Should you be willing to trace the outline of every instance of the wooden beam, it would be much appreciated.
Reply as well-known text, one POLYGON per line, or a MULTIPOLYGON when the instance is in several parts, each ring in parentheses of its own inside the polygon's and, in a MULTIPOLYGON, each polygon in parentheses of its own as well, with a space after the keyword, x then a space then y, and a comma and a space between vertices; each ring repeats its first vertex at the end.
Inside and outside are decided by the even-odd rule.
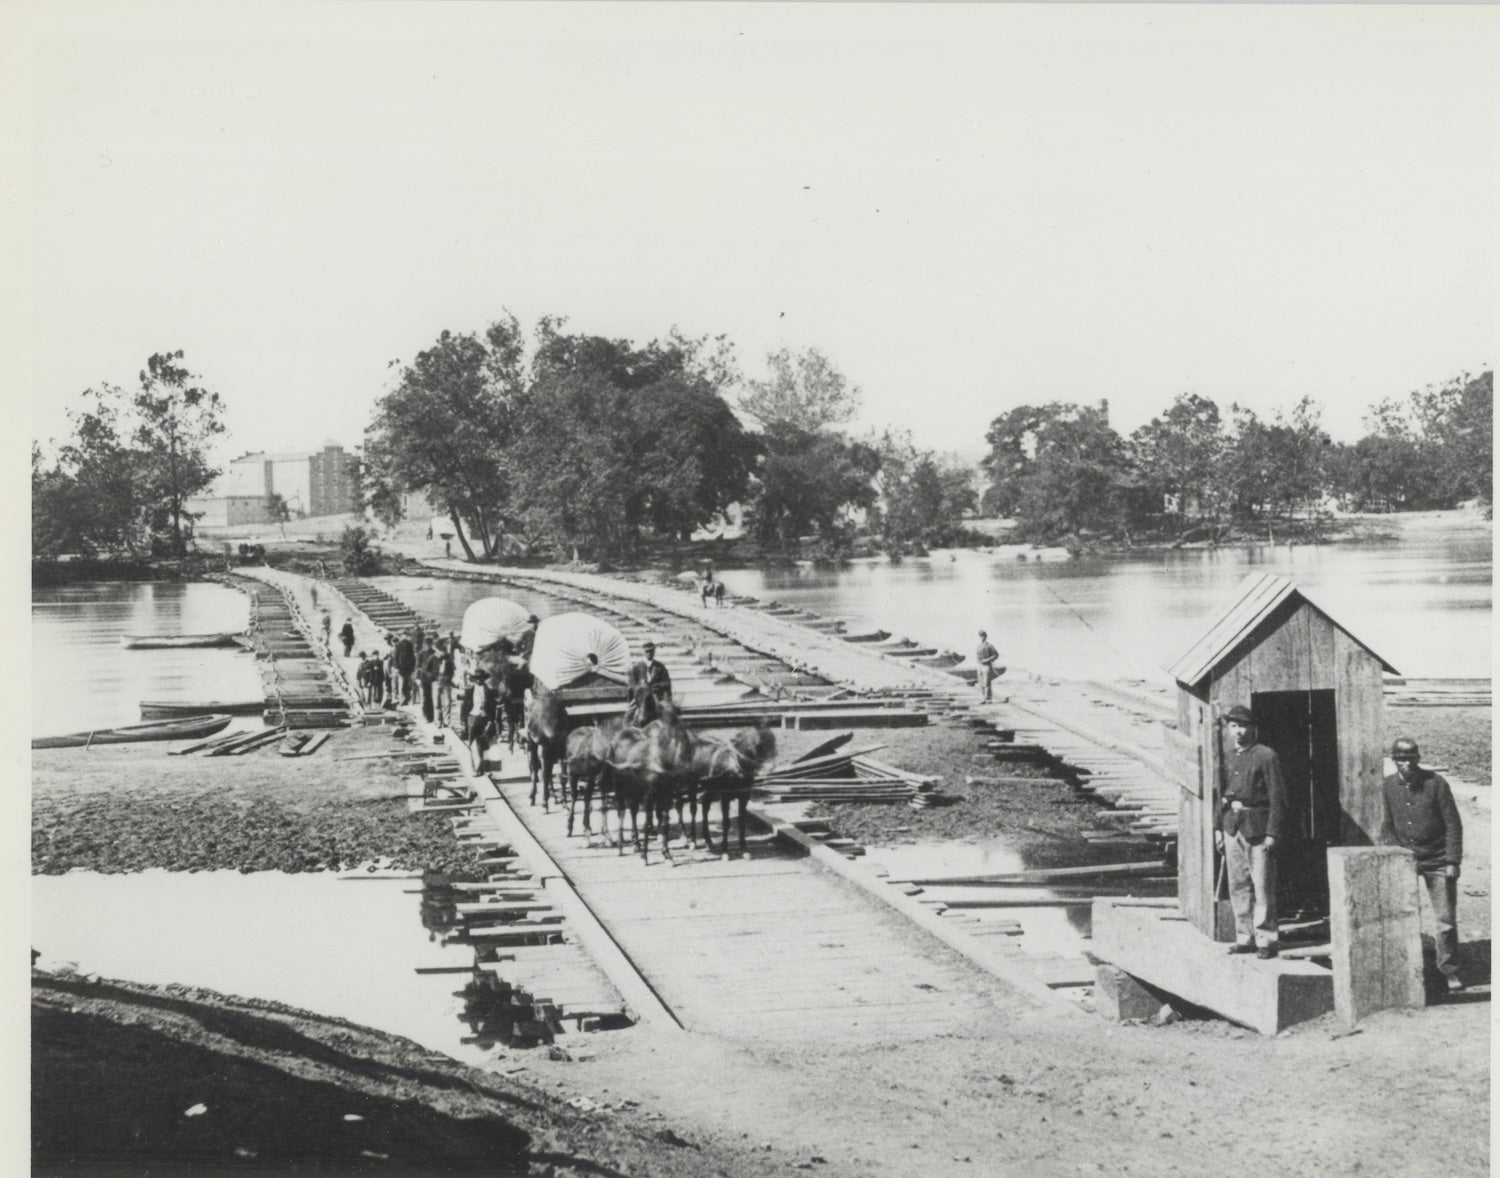
POLYGON ((1330 894, 1330 922, 1335 1006, 1341 1021, 1350 1027, 1372 1012, 1393 1007, 1419 1007, 1425 1005, 1417 875, 1413 852, 1401 847, 1330 847, 1327 852, 1330 894))

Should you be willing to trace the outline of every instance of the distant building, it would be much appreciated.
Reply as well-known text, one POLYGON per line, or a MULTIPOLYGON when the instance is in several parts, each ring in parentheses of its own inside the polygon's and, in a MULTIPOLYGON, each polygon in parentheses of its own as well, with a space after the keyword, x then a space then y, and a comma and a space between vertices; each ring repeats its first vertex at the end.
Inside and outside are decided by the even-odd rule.
POLYGON ((267 498, 262 495, 227 495, 188 499, 186 506, 188 510, 200 516, 196 521, 196 526, 209 527, 225 527, 274 522, 267 509, 267 498))
POLYGON ((357 513, 361 510, 359 458, 328 442, 320 451, 256 452, 233 459, 207 496, 189 501, 189 510, 203 513, 200 525, 215 526, 273 522, 267 504, 272 494, 281 496, 293 517, 321 516, 357 513))
POLYGON ((317 516, 354 513, 361 510, 359 458, 345 453, 342 447, 328 443, 321 451, 309 456, 309 514, 317 516))

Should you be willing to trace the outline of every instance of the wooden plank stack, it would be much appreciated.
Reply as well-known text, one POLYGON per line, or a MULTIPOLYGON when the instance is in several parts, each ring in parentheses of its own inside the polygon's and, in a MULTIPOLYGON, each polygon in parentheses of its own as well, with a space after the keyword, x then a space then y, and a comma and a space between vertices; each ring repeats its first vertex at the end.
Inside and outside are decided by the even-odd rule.
POLYGON ((836 752, 771 768, 756 780, 756 793, 762 800, 781 802, 856 802, 876 804, 906 803, 914 808, 922 808, 933 803, 937 796, 937 778, 910 773, 873 759, 869 754, 884 746, 875 745, 862 749, 836 752))

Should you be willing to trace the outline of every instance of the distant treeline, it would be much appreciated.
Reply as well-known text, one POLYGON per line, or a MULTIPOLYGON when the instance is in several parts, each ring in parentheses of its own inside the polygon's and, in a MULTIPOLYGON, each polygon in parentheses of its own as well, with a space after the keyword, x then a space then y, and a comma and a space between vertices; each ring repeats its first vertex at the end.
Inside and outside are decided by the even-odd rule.
MULTIPOLYGON (((407 494, 416 492, 451 522, 458 542, 472 559, 519 552, 597 560, 632 559, 651 536, 683 540, 740 506, 748 533, 763 549, 785 552, 811 541, 814 553, 846 553, 860 533, 893 554, 984 540, 961 526, 976 510, 1017 519, 1019 538, 1050 542, 1071 537, 1223 537, 1237 526, 1320 516, 1333 501, 1356 511, 1446 507, 1469 498, 1491 502, 1492 372, 1461 378, 1374 406, 1365 436, 1351 446, 1332 443, 1310 398, 1268 421, 1235 404, 1225 413, 1210 399, 1187 393, 1127 438, 1111 428, 1106 403, 1022 405, 992 419, 981 473, 889 432, 856 438, 842 430, 859 409, 860 391, 818 350, 773 352, 760 379, 742 378, 732 344, 724 336, 687 338, 675 331, 645 344, 565 331, 566 320, 544 316, 528 336, 508 313, 481 333, 444 333, 409 364, 392 363, 392 383, 378 399, 365 434, 363 485, 367 508, 388 525, 400 520, 407 494)), ((220 397, 200 387, 178 351, 151 356, 134 392, 107 385, 90 390, 53 462, 34 444, 32 464, 33 558, 182 555, 191 543, 193 516, 184 505, 216 476, 207 448, 222 430, 220 397)), ((344 563, 357 568, 369 554, 350 550, 344 563)))
POLYGON ((986 437, 991 450, 982 463, 989 481, 982 503, 988 513, 1017 518, 1019 538, 1047 541, 1090 535, 1222 538, 1233 529, 1299 519, 1315 522, 1333 506, 1357 512, 1447 508, 1469 499, 1492 503, 1492 371, 1475 377, 1466 376, 1375 405, 1365 419, 1366 434, 1353 444, 1334 443, 1321 426, 1321 406, 1308 398, 1268 421, 1236 404, 1224 414, 1213 400, 1192 393, 1179 396, 1163 413, 1125 438, 1110 426, 1106 403, 1022 405, 994 419, 986 437))

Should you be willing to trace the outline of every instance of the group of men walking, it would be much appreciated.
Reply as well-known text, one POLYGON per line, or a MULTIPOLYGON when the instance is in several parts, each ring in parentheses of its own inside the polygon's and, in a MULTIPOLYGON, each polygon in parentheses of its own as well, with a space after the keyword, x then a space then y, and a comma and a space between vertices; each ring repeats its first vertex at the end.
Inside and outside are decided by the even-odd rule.
MULTIPOLYGON (((441 637, 426 634, 420 626, 401 635, 386 633, 384 650, 361 651, 355 677, 360 699, 365 706, 392 707, 420 702, 425 719, 447 724, 452 713, 460 647, 456 633, 441 637)), ((346 657, 351 657, 354 638, 352 625, 346 622, 340 638, 345 641, 346 657)))
MULTIPOLYGON (((1222 850, 1236 936, 1228 952, 1272 959, 1280 952, 1276 905, 1278 848, 1285 835, 1287 823, 1286 787, 1278 754, 1259 740, 1258 727, 1249 708, 1235 705, 1222 718, 1232 746, 1225 756, 1225 779, 1220 798, 1215 844, 1222 850)), ((1435 965, 1448 991, 1463 989, 1458 967, 1457 886, 1463 854, 1462 822, 1448 782, 1439 774, 1421 765, 1417 742, 1402 736, 1391 745, 1390 757, 1397 771, 1383 778, 1383 819, 1379 843, 1410 848, 1428 895, 1435 924, 1435 965)))

